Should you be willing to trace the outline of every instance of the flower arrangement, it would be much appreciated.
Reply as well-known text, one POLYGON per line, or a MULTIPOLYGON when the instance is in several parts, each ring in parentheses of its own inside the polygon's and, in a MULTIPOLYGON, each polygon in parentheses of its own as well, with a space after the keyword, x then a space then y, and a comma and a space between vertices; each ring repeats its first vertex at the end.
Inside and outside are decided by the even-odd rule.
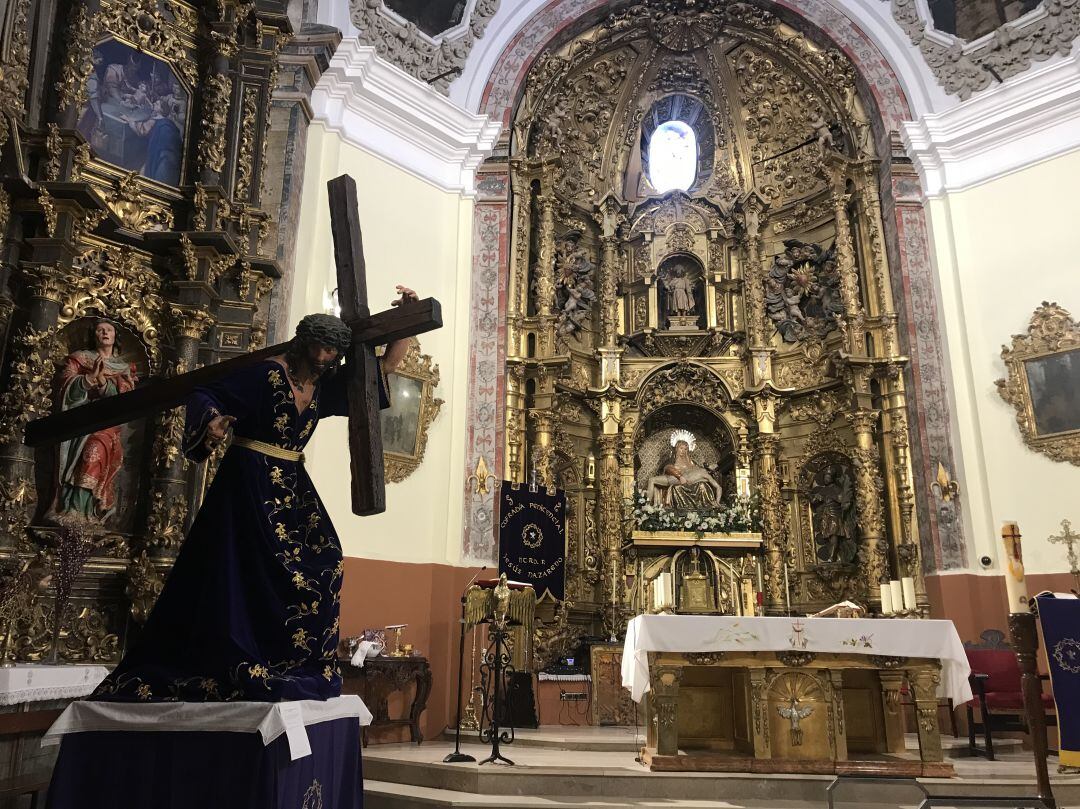
POLYGON ((683 511, 652 504, 644 492, 638 491, 630 504, 635 529, 646 531, 668 531, 691 532, 698 534, 756 532, 762 529, 760 502, 756 496, 730 498, 714 509, 683 511))

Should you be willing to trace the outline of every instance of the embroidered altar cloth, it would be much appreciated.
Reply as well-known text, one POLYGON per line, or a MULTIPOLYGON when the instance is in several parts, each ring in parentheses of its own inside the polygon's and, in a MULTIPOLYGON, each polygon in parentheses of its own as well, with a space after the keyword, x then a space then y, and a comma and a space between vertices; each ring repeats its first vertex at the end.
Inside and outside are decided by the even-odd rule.
POLYGON ((622 682, 637 703, 650 688, 648 652, 694 653, 707 652, 780 652, 796 649, 809 652, 931 658, 941 660, 942 672, 939 694, 960 704, 973 699, 968 680, 970 669, 963 646, 952 622, 944 620, 863 619, 671 615, 639 615, 628 623, 622 660, 622 682))
POLYGON ((73 699, 89 695, 109 673, 108 667, 93 665, 69 665, 22 664, 7 668, 0 668, 0 707, 30 702, 65 699, 73 699))

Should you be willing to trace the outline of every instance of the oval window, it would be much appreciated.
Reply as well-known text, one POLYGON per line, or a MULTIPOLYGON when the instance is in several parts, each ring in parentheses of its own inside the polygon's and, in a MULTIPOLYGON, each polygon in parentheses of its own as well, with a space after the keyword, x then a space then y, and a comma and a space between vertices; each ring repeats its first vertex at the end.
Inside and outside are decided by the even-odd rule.
POLYGON ((649 180, 658 193, 662 193, 676 189, 685 191, 692 186, 696 178, 698 166, 697 139, 694 130, 681 120, 672 120, 664 123, 655 129, 649 142, 648 153, 649 180))

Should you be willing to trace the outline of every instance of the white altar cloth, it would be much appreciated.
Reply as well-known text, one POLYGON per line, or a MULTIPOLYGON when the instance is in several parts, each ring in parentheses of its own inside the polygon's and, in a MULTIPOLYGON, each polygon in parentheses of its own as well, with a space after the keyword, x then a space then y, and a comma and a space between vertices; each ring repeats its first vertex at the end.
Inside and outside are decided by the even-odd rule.
POLYGON ((92 693, 109 672, 109 668, 98 665, 65 665, 22 664, 9 668, 0 668, 0 705, 5 706, 29 702, 64 699, 75 699, 92 693))
POLYGON ((358 695, 346 695, 324 701, 308 700, 285 702, 174 702, 140 703, 100 701, 83 701, 71 703, 42 738, 42 746, 58 744, 65 734, 92 731, 185 731, 259 733, 265 747, 285 733, 293 760, 310 754, 310 746, 306 731, 307 726, 341 718, 356 717, 362 727, 372 722, 372 715, 358 695))
POLYGON ((941 660, 942 674, 939 694, 959 705, 973 699, 968 679, 970 670, 965 651, 952 622, 944 620, 866 619, 668 615, 639 615, 628 623, 622 659, 622 682, 637 703, 650 688, 648 652, 690 653, 726 651, 753 652, 757 651, 778 652, 798 647, 810 652, 932 658, 941 660), (800 642, 794 630, 795 621, 802 625, 800 642))

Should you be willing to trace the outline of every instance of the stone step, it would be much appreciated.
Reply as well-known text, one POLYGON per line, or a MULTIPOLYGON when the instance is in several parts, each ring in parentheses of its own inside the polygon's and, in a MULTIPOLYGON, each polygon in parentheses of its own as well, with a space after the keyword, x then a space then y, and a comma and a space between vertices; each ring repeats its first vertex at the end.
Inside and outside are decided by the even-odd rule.
MULTIPOLYGON (((365 809, 441 809, 518 809, 822 809, 824 801, 753 800, 701 799, 618 797, 584 797, 580 795, 552 795, 548 796, 528 795, 511 796, 501 795, 479 795, 472 793, 413 786, 365 779, 364 801, 365 809)), ((862 809, 915 809, 917 802, 901 804, 891 803, 839 802, 835 804, 838 809, 853 809, 856 805, 862 809)))

